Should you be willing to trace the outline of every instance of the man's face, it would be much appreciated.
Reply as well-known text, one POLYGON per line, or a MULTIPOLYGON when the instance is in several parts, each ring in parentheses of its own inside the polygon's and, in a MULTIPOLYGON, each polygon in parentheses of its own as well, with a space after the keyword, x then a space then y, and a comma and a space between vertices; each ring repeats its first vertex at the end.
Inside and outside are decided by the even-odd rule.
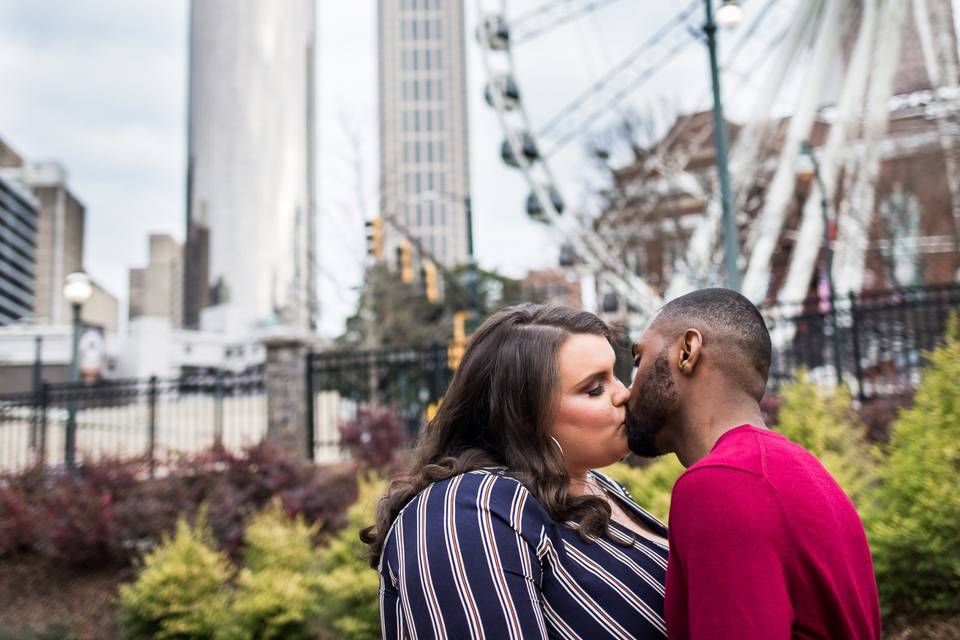
POLYGON ((663 456, 662 433, 664 427, 676 418, 679 412, 679 394, 671 374, 669 355, 669 342, 650 326, 633 346, 633 353, 637 370, 632 386, 626 417, 627 434, 629 447, 634 453, 646 457, 663 456))

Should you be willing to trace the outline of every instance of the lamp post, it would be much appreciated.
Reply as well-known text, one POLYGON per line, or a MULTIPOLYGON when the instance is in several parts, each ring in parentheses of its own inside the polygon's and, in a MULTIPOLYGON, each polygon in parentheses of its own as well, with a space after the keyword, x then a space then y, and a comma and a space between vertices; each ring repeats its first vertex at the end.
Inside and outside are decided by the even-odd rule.
POLYGON ((79 382, 79 344, 81 325, 80 315, 83 304, 87 302, 92 295, 93 291, 92 284, 88 276, 82 272, 76 272, 68 275, 63 288, 63 295, 72 306, 72 340, 71 359, 69 375, 70 389, 68 399, 68 410, 65 437, 65 463, 68 469, 72 471, 76 468, 76 395, 79 382))
POLYGON ((707 40, 709 54, 713 96, 714 135, 716 151, 716 161, 720 180, 724 244, 725 248, 724 259, 727 288, 739 291, 741 286, 739 270, 739 243, 736 222, 734 214, 727 156, 727 135, 722 105, 720 82, 716 43, 717 26, 728 27, 736 26, 742 16, 741 8, 736 0, 725 0, 717 10, 715 22, 713 11, 713 0, 705 0, 706 14, 706 22, 703 27, 707 40))
POLYGON ((801 152, 797 169, 798 178, 805 181, 814 178, 820 191, 820 203, 823 222, 823 249, 818 290, 821 300, 820 309, 821 313, 829 313, 832 338, 834 367, 838 385, 842 380, 842 370, 841 347, 835 306, 836 296, 832 272, 833 254, 832 242, 835 236, 836 222, 828 202, 827 191, 820 172, 820 165, 810 142, 805 140, 801 145, 801 152))

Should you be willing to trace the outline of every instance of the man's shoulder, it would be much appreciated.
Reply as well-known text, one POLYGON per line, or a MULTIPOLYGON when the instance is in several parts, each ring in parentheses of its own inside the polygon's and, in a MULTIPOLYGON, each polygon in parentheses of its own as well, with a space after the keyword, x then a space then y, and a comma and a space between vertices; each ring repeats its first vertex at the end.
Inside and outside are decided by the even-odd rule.
MULTIPOLYGON (((713 448, 706 456, 689 467, 683 476, 706 473, 706 474, 736 477, 740 474, 763 476, 765 471, 764 466, 764 449, 771 444, 765 436, 774 432, 750 426, 742 426, 731 430, 721 436, 713 448)), ((777 436, 779 440, 784 440, 781 436, 777 436)), ((775 445, 780 443, 773 441, 775 445)))

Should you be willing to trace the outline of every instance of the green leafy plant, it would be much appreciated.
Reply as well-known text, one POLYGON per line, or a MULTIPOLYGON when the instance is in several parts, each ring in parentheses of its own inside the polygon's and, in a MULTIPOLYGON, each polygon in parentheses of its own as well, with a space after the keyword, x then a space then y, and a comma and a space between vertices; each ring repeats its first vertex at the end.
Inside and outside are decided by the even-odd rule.
POLYGON ((886 463, 881 467, 876 509, 868 523, 882 605, 887 615, 960 614, 960 459, 960 344, 955 316, 951 321, 945 344, 928 355, 929 365, 924 371, 911 408, 902 411, 893 428, 886 463))
POLYGON ((229 603, 229 596, 226 586, 232 572, 228 557, 215 549, 214 541, 201 510, 195 526, 191 528, 184 518, 178 522, 175 535, 171 538, 165 537, 162 544, 144 558, 143 567, 135 582, 120 587, 120 620, 130 640, 165 639, 213 639, 222 625, 229 603))
POLYGON ((369 477, 361 482, 360 498, 347 512, 348 526, 330 540, 329 544, 321 550, 321 573, 319 581, 324 606, 320 616, 321 627, 327 636, 347 640, 375 639, 380 637, 379 612, 379 578, 376 572, 371 570, 365 557, 366 547, 359 539, 358 531, 373 522, 377 499, 385 493, 386 483, 382 478, 369 477))
POLYGON ((319 559, 313 547, 320 525, 307 525, 302 516, 291 518, 286 515, 279 501, 275 501, 252 518, 245 532, 246 548, 244 556, 246 566, 240 571, 236 584, 236 591, 232 602, 230 621, 217 636, 218 640, 259 640, 278 639, 305 640, 316 635, 313 628, 321 606, 319 587, 319 559))

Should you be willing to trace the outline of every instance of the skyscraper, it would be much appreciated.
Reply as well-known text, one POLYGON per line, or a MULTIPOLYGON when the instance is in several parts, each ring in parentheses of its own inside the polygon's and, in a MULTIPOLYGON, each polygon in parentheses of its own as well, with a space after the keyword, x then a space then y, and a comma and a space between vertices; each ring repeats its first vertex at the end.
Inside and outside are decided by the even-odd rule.
POLYGON ((314 270, 315 201, 314 188, 314 88, 315 0, 264 2, 260 0, 192 0, 190 14, 187 241, 184 274, 184 325, 197 327, 202 309, 220 305, 230 327, 240 331, 277 323, 305 332, 314 329, 316 318, 314 270))
POLYGON ((131 320, 142 316, 168 318, 174 328, 181 326, 183 315, 182 305, 183 297, 183 247, 172 236, 165 234, 151 234, 149 238, 149 257, 147 267, 129 269, 129 305, 128 316, 131 320))
MULTIPOLYGON (((381 211, 385 217, 393 217, 421 242, 441 263, 450 266, 466 262, 468 233, 465 200, 469 194, 469 182, 464 11, 463 0, 378 0, 380 172, 381 211)), ((395 255, 403 237, 389 221, 384 227, 384 254, 391 260, 395 255)))

